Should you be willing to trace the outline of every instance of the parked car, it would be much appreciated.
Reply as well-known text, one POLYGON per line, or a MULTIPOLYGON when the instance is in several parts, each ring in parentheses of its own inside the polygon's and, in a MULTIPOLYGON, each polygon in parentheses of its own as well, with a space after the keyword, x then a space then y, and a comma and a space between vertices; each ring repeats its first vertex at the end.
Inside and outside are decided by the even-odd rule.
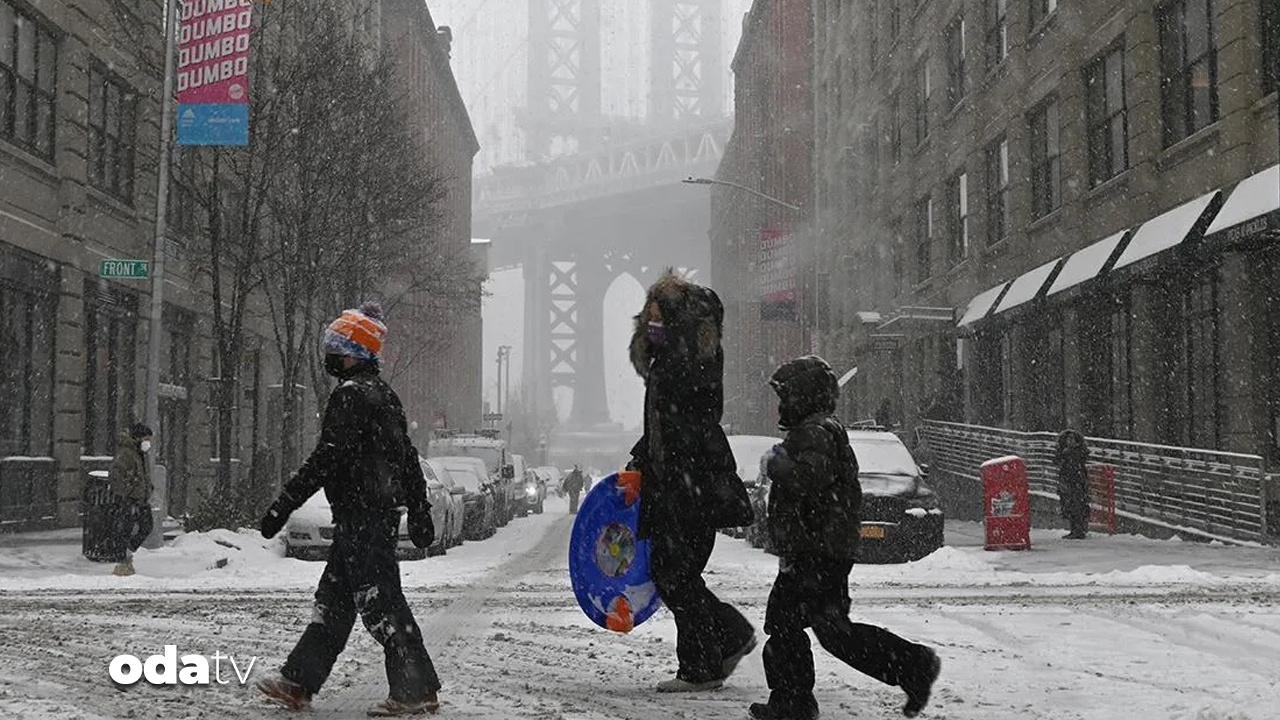
POLYGON ((566 496, 563 486, 564 475, 559 468, 552 466, 542 466, 534 469, 539 472, 547 488, 553 489, 557 496, 562 497, 566 496))
MULTIPOLYGON (((322 490, 316 493, 305 503, 291 514, 285 526, 284 538, 287 557, 311 560, 327 560, 333 540, 334 528, 331 508, 322 490)), ((405 513, 401 512, 396 555, 401 560, 420 560, 427 556, 428 551, 414 546, 410 540, 405 513)))
POLYGON ((907 562, 923 558, 941 547, 944 541, 944 514, 937 496, 924 482, 924 474, 900 438, 893 432, 855 429, 846 431, 859 463, 859 476, 863 494, 858 562, 869 563, 907 562))
MULTIPOLYGON (((776 443, 782 442, 780 438, 768 436, 740 435, 729 435, 728 440, 737 465, 737 471, 747 488, 749 494, 754 496, 761 476, 765 473, 764 458, 776 443)), ((750 539, 754 525, 738 528, 729 528, 724 532, 730 536, 750 539)), ((757 508, 757 514, 761 513, 757 508)))
POLYGON ((449 548, 459 545, 463 542, 463 525, 465 510, 464 499, 465 489, 456 485, 444 465, 437 460, 419 459, 428 485, 429 499, 432 504, 432 515, 437 537, 436 543, 429 550, 429 554, 442 554, 449 548))
POLYGON ((461 457, 431 458, 440 462, 444 467, 454 484, 462 488, 464 505, 463 535, 466 540, 482 540, 492 536, 496 531, 496 508, 495 489, 488 477, 476 468, 471 458, 461 457))
POLYGON ((518 484, 512 455, 508 452, 507 443, 499 437, 496 430, 480 430, 473 433, 461 433, 450 430, 438 430, 435 437, 428 442, 428 458, 441 457, 470 457, 480 459, 484 464, 485 470, 479 474, 481 478, 487 478, 494 488, 496 526, 505 526, 513 517, 518 484))
MULTIPOLYGON (((850 429, 847 434, 859 463, 859 478, 862 490, 861 525, 857 561, 864 563, 884 563, 907 562, 925 557, 943 545, 944 514, 936 494, 924 483, 924 474, 898 436, 890 431, 850 429)), ((748 533, 753 545, 769 550, 767 506, 770 482, 766 474, 762 474, 753 497, 757 520, 748 533)))

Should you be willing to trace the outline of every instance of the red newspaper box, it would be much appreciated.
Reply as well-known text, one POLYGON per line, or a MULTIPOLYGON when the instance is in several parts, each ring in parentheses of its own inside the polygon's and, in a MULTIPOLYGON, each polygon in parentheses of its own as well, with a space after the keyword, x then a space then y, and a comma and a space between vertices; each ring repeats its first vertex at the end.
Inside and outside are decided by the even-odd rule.
POLYGON ((1030 548, 1030 496, 1025 462, 1017 456, 1007 456, 986 461, 981 467, 984 489, 984 500, 985 550, 1022 550, 1030 548))

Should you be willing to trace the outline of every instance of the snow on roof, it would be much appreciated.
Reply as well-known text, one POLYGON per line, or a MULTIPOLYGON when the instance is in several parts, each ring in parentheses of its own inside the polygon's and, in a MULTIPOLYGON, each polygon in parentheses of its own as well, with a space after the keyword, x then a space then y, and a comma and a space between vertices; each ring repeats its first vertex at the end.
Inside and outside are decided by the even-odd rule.
POLYGON ((1092 244, 1070 255, 1046 294, 1052 295, 1080 284, 1097 276, 1129 230, 1126 228, 1102 240, 1092 244))
POLYGON ((1280 165, 1276 165, 1243 180, 1235 188, 1205 233, 1210 234, 1248 221, 1275 211, 1280 210, 1280 165))
POLYGON ((1004 282, 977 295, 970 301, 963 316, 957 324, 958 327, 963 327, 984 318, 988 313, 1002 292, 1010 283, 1004 282))
POLYGON ((1010 288, 993 312, 997 313, 1005 311, 1034 299, 1039 292, 1044 286, 1051 273, 1062 259, 1058 258, 1052 261, 1027 272, 1015 279, 1010 288))
POLYGON ((1015 461, 1022 461, 1021 457, 1014 455, 1008 455, 988 460, 982 463, 980 467, 985 467, 999 465, 1015 461))
POLYGON ((1195 225, 1201 218, 1213 199, 1222 192, 1215 190, 1148 220, 1137 231, 1115 265, 1117 269, 1134 263, 1180 244, 1188 238, 1195 225))

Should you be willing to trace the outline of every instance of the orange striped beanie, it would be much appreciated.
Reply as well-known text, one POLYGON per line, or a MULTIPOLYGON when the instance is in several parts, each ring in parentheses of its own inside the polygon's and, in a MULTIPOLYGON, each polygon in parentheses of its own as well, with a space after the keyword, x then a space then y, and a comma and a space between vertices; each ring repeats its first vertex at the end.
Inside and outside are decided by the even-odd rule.
POLYGON ((322 349, 325 354, 334 354, 348 356, 364 361, 377 360, 382 348, 387 329, 382 320, 383 315, 381 305, 371 301, 363 304, 360 309, 347 309, 323 331, 322 349))

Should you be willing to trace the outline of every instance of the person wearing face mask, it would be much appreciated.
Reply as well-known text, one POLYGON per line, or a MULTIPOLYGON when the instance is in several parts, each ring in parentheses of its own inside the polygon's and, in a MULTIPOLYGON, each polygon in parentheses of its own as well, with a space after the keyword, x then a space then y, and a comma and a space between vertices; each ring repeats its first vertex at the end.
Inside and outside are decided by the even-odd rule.
POLYGON ((428 548, 435 538, 419 456, 408 436, 406 418, 399 397, 379 375, 379 359, 386 331, 380 305, 366 302, 359 310, 347 310, 325 330, 322 342, 325 371, 339 380, 326 405, 318 445, 282 491, 261 521, 261 535, 271 539, 283 528, 290 514, 322 488, 333 513, 334 533, 329 558, 316 591, 312 619, 278 675, 256 685, 271 700, 292 709, 304 709, 325 682, 359 615, 370 634, 384 647, 390 697, 368 709, 369 716, 386 717, 437 712, 441 685, 417 624, 403 594, 396 554, 401 507, 407 508, 409 536, 416 547, 428 548))
POLYGON ((152 531, 153 521, 150 500, 154 487, 147 471, 146 454, 150 451, 153 432, 148 426, 138 423, 121 435, 108 475, 111 491, 115 497, 117 537, 123 556, 112 572, 118 576, 129 576, 134 574, 133 555, 152 531))
POLYGON ((678 669, 675 678, 658 683, 658 692, 688 692, 718 688, 757 644, 754 627, 738 610, 718 599, 705 585, 702 575, 714 546, 716 531, 707 518, 716 513, 706 503, 720 500, 710 489, 716 478, 736 472, 736 463, 720 422, 723 408, 723 351, 720 344, 724 308, 714 291, 688 281, 669 270, 648 291, 644 308, 636 318, 630 349, 632 365, 645 382, 644 434, 632 449, 629 467, 642 473, 637 535, 650 541, 651 575, 662 599, 676 619, 678 669))

